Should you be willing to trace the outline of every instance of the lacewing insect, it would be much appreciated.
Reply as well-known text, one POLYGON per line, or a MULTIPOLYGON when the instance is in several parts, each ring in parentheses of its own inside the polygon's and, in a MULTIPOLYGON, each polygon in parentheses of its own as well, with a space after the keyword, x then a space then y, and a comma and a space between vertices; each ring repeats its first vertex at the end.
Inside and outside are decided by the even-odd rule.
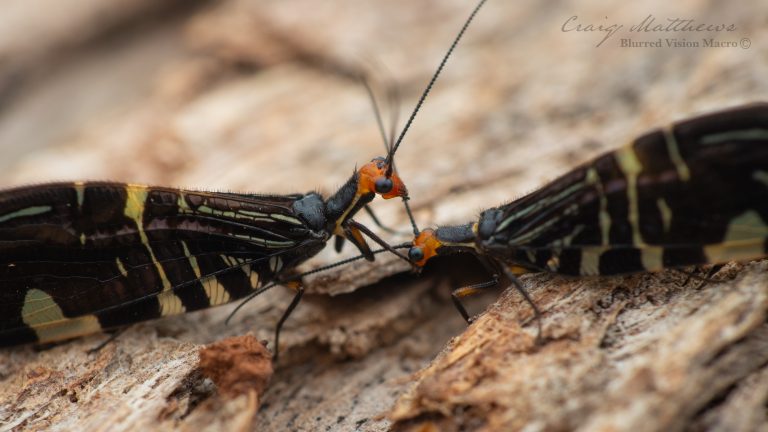
POLYGON ((546 272, 576 276, 614 275, 759 258, 768 256, 768 103, 756 103, 709 114, 676 123, 669 127, 651 131, 634 140, 630 145, 607 153, 569 172, 535 192, 504 205, 482 211, 478 220, 462 225, 426 229, 417 235, 408 254, 413 264, 422 268, 432 257, 466 251, 477 256, 493 276, 491 281, 456 289, 451 296, 464 319, 470 319, 459 298, 497 284, 501 273, 505 274, 532 307, 538 319, 540 312, 517 279, 518 275, 530 272, 546 272))
MULTIPOLYGON (((0 190, 0 346, 32 342, 51 342, 120 327, 146 320, 198 310, 257 295, 276 285, 296 280, 295 267, 318 253, 334 235, 339 250, 344 239, 352 242, 366 259, 373 260, 374 254, 386 250, 408 259, 352 218, 378 194, 387 199, 401 196, 408 211, 406 187, 395 172, 393 157, 440 72, 484 0, 477 5, 442 60, 396 141, 393 133, 388 141, 374 100, 379 127, 389 144, 386 158, 376 158, 355 172, 337 192, 326 199, 317 193, 285 195, 265 195, 198 191, 109 182, 51 183, 0 190), (372 253, 363 235, 385 247, 372 253)), ((280 327, 304 294, 299 283, 295 297, 277 325, 276 342, 280 327)))
POLYGON ((96 182, 54 183, 10 189, 0 192, 0 297, 0 345, 57 341, 145 320, 207 308, 244 297, 263 284, 280 278, 285 272, 319 252, 332 235, 348 238, 368 256, 373 257, 360 232, 364 229, 351 218, 378 193, 386 198, 406 195, 405 187, 394 171, 387 177, 384 159, 376 159, 353 174, 337 193, 326 199, 316 193, 279 196, 194 191, 130 184, 96 182))

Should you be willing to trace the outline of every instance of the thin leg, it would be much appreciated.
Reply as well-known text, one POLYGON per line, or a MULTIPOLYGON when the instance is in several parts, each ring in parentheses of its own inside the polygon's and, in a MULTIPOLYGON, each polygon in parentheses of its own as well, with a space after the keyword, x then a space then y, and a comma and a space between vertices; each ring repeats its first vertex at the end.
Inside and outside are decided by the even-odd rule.
POLYGON ((336 236, 334 242, 334 248, 337 253, 341 252, 345 242, 345 238, 340 236, 336 236))
POLYGON ((304 293, 304 289, 303 285, 299 285, 296 291, 296 294, 278 322, 275 330, 273 362, 277 364, 279 353, 279 338, 281 330, 285 322, 297 306, 299 303, 304 293))
MULTIPOLYGON (((362 234, 364 234, 384 248, 395 255, 409 263, 411 263, 410 259, 395 249, 378 236, 365 226, 353 220, 347 220, 347 228, 355 229, 360 237, 361 241, 365 244, 365 242, 362 238, 362 234)), ((371 262, 373 259, 373 254, 371 254, 371 262)), ((367 243, 365 246, 367 247, 367 243)))
POLYGON ((86 351, 87 355, 99 353, 103 348, 107 345, 115 340, 122 334, 123 334, 128 327, 121 327, 111 332, 108 338, 94 347, 86 351))
POLYGON ((690 281, 696 270, 698 270, 698 267, 694 267, 694 271, 692 272, 688 272, 683 270, 677 269, 672 269, 686 276, 686 278, 681 285, 682 286, 687 286, 687 285, 690 281))
POLYGON ((502 267, 502 272, 503 270, 508 279, 509 278, 512 284, 520 294, 524 297, 525 301, 529 304, 532 309, 534 313, 534 318, 537 322, 538 331, 536 340, 537 345, 542 343, 542 326, 541 313, 539 309, 533 301, 514 273, 506 267, 502 267))
POLYGON ((673 270, 688 277, 686 279, 681 286, 685 286, 693 279, 697 280, 701 282, 695 289, 699 289, 707 283, 716 283, 723 282, 717 279, 713 279, 711 276, 721 269, 725 265, 717 264, 712 267, 708 272, 706 276, 699 276, 693 272, 689 272, 681 269, 673 269, 673 270))
POLYGON ((499 276, 493 264, 488 260, 481 256, 475 256, 485 268, 493 280, 463 287, 453 290, 451 294, 452 300, 456 308, 468 324, 472 324, 473 320, 470 316, 461 302, 461 298, 476 294, 484 289, 492 287, 497 285, 499 281, 499 276))
MULTIPOLYGON (((346 238, 357 247, 366 260, 370 261, 374 261, 373 253, 364 238, 359 227, 350 220, 347 224, 342 226, 346 238)), ((339 244, 338 240, 336 244, 339 244)))
POLYGON ((375 214, 372 209, 369 205, 364 205, 364 209, 371 218, 375 225, 384 231, 391 234, 402 235, 403 233, 397 231, 382 224, 382 223, 375 214))
POLYGON ((707 283, 714 282, 714 283, 723 282, 720 280, 714 279, 711 277, 725 265, 722 264, 717 264, 712 266, 706 275, 702 279, 699 284, 695 289, 699 290, 704 287, 707 283))
POLYGON ((471 296, 477 294, 483 290, 498 285, 498 275, 494 274, 492 280, 486 282, 480 283, 458 288, 451 292, 451 298, 456 308, 469 325, 475 320, 470 317, 464 306, 461 302, 461 298, 471 296))
POLYGON ((686 278, 680 286, 687 286, 692 279, 700 280, 703 278, 696 273, 701 269, 698 265, 694 266, 692 271, 688 271, 677 268, 673 268, 673 270, 681 274, 686 276, 686 278))

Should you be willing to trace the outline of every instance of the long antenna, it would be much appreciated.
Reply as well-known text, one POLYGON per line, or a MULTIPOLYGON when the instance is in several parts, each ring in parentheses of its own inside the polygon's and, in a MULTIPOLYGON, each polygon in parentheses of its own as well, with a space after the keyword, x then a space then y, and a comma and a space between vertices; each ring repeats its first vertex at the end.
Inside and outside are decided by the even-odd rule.
POLYGON ((361 74, 360 78, 365 88, 374 112, 378 127, 386 150, 388 154, 392 144, 393 137, 388 137, 383 122, 378 104, 366 74, 361 74))
POLYGON ((397 131, 397 125, 399 121, 400 109, 401 104, 400 97, 400 93, 396 85, 392 85, 387 88, 388 101, 390 112, 390 128, 389 139, 387 149, 388 150, 393 147, 395 138, 397 131))
MULTIPOLYGON (((390 146, 386 160, 387 168, 386 175, 389 176, 394 168, 393 157, 400 145, 424 102, 442 71, 449 58, 463 36, 472 21, 482 6, 485 4, 486 0, 480 0, 471 13, 465 22, 446 53, 422 94, 399 136, 396 142, 390 146)), ((409 197, 405 196, 402 200, 412 226, 414 236, 418 236, 419 231, 408 202, 409 197)))
POLYGON ((445 55, 441 61, 438 67, 421 96, 411 115, 405 125, 387 158, 387 163, 390 163, 394 154, 402 141, 425 100, 443 69, 448 59, 456 47, 475 16, 486 1, 487 0, 481 0, 474 9, 466 21, 445 55))
POLYGON ((409 197, 405 195, 402 199, 405 209, 411 223, 414 236, 416 238, 419 234, 419 230, 416 223, 409 205, 408 203, 409 197))
MULTIPOLYGON (((394 153, 392 150, 396 133, 397 125, 399 114, 399 93, 394 85, 388 88, 388 102, 390 111, 392 115, 390 119, 390 130, 389 137, 385 130, 379 106, 369 81, 367 75, 361 75, 360 78, 365 88, 373 109, 379 130, 383 140, 390 162, 388 163, 386 175, 389 176, 394 168, 394 160, 389 156, 394 153)), ((418 236, 419 231, 411 210, 408 203, 409 197, 405 196, 402 198, 405 209, 412 227, 414 236, 418 236)))

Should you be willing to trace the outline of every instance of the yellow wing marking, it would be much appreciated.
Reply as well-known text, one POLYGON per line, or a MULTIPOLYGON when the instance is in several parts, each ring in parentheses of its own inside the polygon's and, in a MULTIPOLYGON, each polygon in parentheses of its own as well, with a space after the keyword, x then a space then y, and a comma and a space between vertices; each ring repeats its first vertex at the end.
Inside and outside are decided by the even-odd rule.
POLYGON ((70 318, 65 318, 62 310, 50 295, 39 289, 30 289, 27 293, 22 311, 22 318, 25 323, 36 332, 39 342, 49 342, 62 340, 93 333, 100 332, 101 328, 97 317, 93 315, 85 315, 80 317, 70 318))

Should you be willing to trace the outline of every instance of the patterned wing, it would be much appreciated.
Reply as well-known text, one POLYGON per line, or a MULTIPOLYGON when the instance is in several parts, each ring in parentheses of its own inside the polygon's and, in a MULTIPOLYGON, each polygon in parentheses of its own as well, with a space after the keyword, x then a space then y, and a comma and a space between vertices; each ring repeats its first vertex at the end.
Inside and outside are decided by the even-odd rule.
POLYGON ((534 193, 494 210, 499 221, 492 236, 482 240, 482 246, 492 256, 506 262, 515 262, 536 269, 574 275, 603 275, 627 273, 671 267, 749 259, 766 255, 766 240, 768 236, 768 104, 755 104, 684 121, 666 129, 653 131, 636 139, 631 145, 606 154, 574 170, 534 193))
POLYGON ((265 196, 191 191, 115 183, 56 183, 0 191, 0 346, 33 341, 55 341, 141 321, 210 307, 244 297, 257 287, 269 282, 284 269, 294 266, 321 250, 325 239, 311 230, 293 212, 292 203, 301 196, 265 196))

